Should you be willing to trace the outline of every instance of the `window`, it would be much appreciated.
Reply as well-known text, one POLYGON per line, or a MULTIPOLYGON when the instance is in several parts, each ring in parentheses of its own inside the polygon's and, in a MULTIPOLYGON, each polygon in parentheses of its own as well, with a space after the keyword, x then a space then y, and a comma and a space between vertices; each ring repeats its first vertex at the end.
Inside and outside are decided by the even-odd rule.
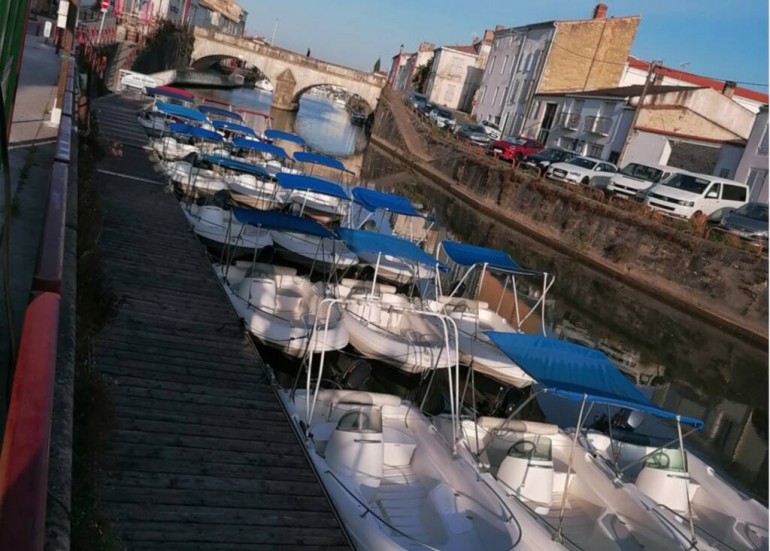
POLYGON ((531 87, 532 79, 526 79, 523 84, 520 96, 519 97, 519 103, 521 103, 525 102, 529 93, 530 87, 531 87))
POLYGON ((572 138, 564 137, 559 138, 559 146, 567 150, 574 151, 577 144, 577 140, 572 138))
POLYGON ((486 87, 481 88, 480 103, 483 103, 485 98, 486 92, 486 87))
POLYGON ((496 57, 493 57, 489 60, 488 69, 490 73, 493 71, 495 63, 496 57))
POLYGON ((493 107, 496 103, 499 92, 499 87, 496 87, 493 96, 491 103, 491 104, 493 107))
POLYGON ((713 183, 707 192, 705 196, 706 199, 719 199, 719 195, 721 190, 721 183, 713 183))
POLYGON ((719 177, 724 178, 730 178, 730 172, 729 168, 722 168, 719 173, 719 177))
POLYGON ((458 58, 453 58, 450 70, 450 75, 455 76, 462 76, 463 68, 462 59, 458 58))
POLYGON ((513 88, 509 99, 509 104, 514 104, 516 101, 517 93, 518 95, 520 81, 519 80, 515 80, 513 84, 513 88))
POLYGON ((504 103, 506 95, 507 95, 508 91, 508 87, 505 87, 503 93, 500 97, 500 103, 501 105, 504 103))
POLYGON ((506 55, 501 66, 500 74, 503 74, 505 70, 506 66, 508 62, 508 55, 506 55))
POLYGON ((732 185, 728 184, 724 184, 724 188, 722 194, 722 200, 739 201, 746 201, 747 189, 741 186, 732 185))
POLYGON ((757 150, 758 155, 768 156, 768 130, 766 126, 765 128, 757 150))
POLYGON ((597 158, 601 157, 603 152, 604 148, 603 144, 591 142, 587 143, 587 155, 591 157, 597 157, 597 158))
POLYGON ((751 190, 760 189, 762 188, 767 180, 768 173, 767 169, 751 168, 746 182, 751 190))
POLYGON ((606 163, 601 163, 603 164, 600 164, 599 170, 605 172, 616 173, 618 169, 614 166, 610 164, 606 163))

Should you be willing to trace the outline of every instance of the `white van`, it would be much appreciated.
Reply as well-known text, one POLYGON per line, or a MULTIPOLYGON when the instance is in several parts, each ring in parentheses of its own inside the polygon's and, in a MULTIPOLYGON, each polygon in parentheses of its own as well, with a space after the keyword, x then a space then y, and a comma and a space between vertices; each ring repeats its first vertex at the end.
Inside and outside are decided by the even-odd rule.
POLYGON ((710 175, 696 173, 683 172, 673 174, 670 178, 656 185, 647 192, 645 204, 670 216, 688 219, 694 214, 699 211, 705 214, 713 221, 718 221, 731 211, 743 205, 748 201, 749 191, 747 184, 710 175))
POLYGON ((625 165, 625 167, 616 174, 611 177, 606 187, 607 191, 621 197, 634 197, 639 195, 653 186, 664 181, 673 174, 685 172, 684 170, 663 165, 651 165, 632 162, 625 165))

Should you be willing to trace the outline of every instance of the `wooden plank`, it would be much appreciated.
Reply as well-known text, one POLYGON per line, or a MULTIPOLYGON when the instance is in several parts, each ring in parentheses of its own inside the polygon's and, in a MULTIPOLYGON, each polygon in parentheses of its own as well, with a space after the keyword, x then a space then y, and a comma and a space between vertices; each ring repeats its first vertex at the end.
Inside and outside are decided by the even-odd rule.
MULTIPOLYGON (((105 282, 117 301, 114 317, 96 338, 94 345, 97 367, 108 381, 115 419, 105 455, 104 507, 129 549, 204 551, 254 549, 347 549, 347 539, 274 392, 262 363, 211 269, 209 256, 190 228, 175 199, 156 184, 122 178, 120 174, 135 174, 148 179, 157 178, 144 150, 133 147, 120 158, 103 159, 98 166, 118 174, 99 173, 99 190, 103 211, 99 246, 105 282)), ((105 134, 138 130, 134 112, 139 104, 117 97, 98 100, 99 108, 109 111, 105 134)))

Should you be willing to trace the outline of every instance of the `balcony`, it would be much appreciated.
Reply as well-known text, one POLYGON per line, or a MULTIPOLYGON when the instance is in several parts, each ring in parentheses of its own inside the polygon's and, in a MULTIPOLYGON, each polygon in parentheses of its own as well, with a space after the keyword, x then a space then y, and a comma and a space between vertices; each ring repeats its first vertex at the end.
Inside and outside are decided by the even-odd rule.
POLYGON ((584 130, 588 133, 604 136, 608 136, 612 127, 612 119, 608 117, 589 116, 585 118, 585 125, 584 130))
POLYGON ((558 120, 558 124, 560 128, 574 131, 579 129, 580 125, 581 116, 579 114, 565 113, 560 113, 558 120))

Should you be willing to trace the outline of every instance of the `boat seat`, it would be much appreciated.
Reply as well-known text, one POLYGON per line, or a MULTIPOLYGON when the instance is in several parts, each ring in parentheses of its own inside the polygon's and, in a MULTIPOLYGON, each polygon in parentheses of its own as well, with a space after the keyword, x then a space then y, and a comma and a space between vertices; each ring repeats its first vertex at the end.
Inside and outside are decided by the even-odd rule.
POLYGON ((521 420, 505 420, 500 418, 483 416, 478 418, 477 422, 479 426, 487 430, 505 430, 514 432, 541 435, 553 435, 558 433, 558 426, 553 424, 521 420))
POLYGON ((237 287, 237 294, 242 298, 257 308, 274 311, 276 307, 276 288, 273 282, 269 280, 248 277, 243 279, 237 287))
POLYGON ((301 313, 304 302, 302 297, 296 291, 289 289, 284 289, 278 288, 278 289, 275 295, 275 312, 288 312, 301 313))
POLYGON ((384 464, 391 467, 401 467, 408 466, 411 462, 412 457, 416 448, 416 444, 413 438, 401 431, 387 427, 383 427, 384 453, 384 464))

